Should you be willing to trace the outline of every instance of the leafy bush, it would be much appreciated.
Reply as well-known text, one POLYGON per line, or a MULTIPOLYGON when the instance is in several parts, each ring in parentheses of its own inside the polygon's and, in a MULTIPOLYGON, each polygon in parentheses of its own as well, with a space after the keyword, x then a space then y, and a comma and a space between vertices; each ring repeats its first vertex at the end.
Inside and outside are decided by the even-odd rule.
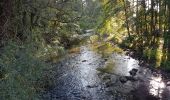
POLYGON ((43 62, 37 59, 34 55, 36 48, 35 50, 34 45, 30 44, 22 45, 20 46, 16 43, 12 43, 12 42, 5 46, 2 51, 2 55, 0 57, 1 73, 3 77, 0 78, 0 94, 1 100, 34 100, 38 99, 38 95, 36 95, 36 86, 33 84, 35 84, 37 80, 42 74, 42 69, 45 68, 46 64, 43 62))
POLYGON ((155 59, 156 54, 157 50, 155 49, 148 49, 148 48, 144 50, 143 53, 144 55, 143 56, 148 58, 149 59, 155 59))
POLYGON ((161 66, 163 66, 163 70, 164 69, 169 72, 170 72, 170 61, 165 61, 161 63, 161 66))

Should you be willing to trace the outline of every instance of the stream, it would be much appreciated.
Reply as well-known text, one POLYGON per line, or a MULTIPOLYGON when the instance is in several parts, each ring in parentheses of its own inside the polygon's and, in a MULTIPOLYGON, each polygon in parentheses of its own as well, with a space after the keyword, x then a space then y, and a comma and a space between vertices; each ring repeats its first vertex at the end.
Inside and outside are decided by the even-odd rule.
POLYGON ((69 54, 64 57, 57 62, 52 64, 54 66, 51 70, 55 72, 54 77, 54 84, 53 88, 51 88, 43 92, 42 97, 43 100, 170 100, 170 81, 163 76, 161 72, 155 72, 146 67, 139 67, 139 61, 132 58, 123 54, 114 52, 106 56, 103 53, 93 50, 91 44, 86 44, 75 48, 71 49, 69 54))

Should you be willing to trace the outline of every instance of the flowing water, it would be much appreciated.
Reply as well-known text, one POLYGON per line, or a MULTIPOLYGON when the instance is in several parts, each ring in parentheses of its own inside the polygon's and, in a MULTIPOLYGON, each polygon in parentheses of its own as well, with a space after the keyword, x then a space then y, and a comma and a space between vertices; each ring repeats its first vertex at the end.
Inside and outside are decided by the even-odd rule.
POLYGON ((70 53, 63 58, 59 61, 55 63, 53 68, 51 70, 55 72, 54 77, 54 86, 51 88, 43 92, 42 98, 45 100, 170 100, 170 88, 168 85, 170 82, 166 81, 165 80, 161 73, 151 71, 149 68, 139 66, 139 61, 132 58, 122 53, 115 53, 117 52, 107 53, 104 48, 103 52, 100 50, 94 50, 91 45, 85 45, 70 49, 70 53), (129 72, 133 70, 133 69, 137 69, 137 74, 132 76, 129 72))

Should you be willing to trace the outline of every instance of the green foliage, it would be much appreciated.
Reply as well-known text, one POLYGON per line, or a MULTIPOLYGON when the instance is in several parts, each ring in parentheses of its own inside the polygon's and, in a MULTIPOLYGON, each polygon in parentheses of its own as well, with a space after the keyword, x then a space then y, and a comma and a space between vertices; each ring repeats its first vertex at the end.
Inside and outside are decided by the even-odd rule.
POLYGON ((106 36, 102 34, 106 34, 108 35, 106 41, 110 40, 115 43, 120 44, 125 47, 127 47, 136 50, 146 58, 146 60, 150 60, 155 61, 155 67, 161 66, 162 61, 163 62, 168 62, 170 59, 169 53, 170 49, 169 45, 170 43, 169 37, 170 23, 169 25, 170 19, 169 11, 170 9, 170 4, 167 0, 157 1, 151 0, 141 0, 143 1, 134 0, 128 1, 130 0, 101 0, 103 12, 104 12, 104 19, 102 23, 98 28, 100 34, 101 32, 102 36, 106 36), (146 4, 150 1, 150 2, 151 7, 146 4), (120 42, 117 41, 122 41, 120 42))
POLYGON ((152 49, 146 48, 143 53, 144 55, 143 56, 149 59, 155 59, 156 51, 156 49, 152 49))
POLYGON ((92 35, 94 36, 90 36, 90 41, 91 43, 95 43, 95 42, 99 41, 99 36, 97 35, 92 35))
POLYGON ((162 62, 162 64, 160 65, 164 66, 164 69, 168 71, 170 71, 170 61, 165 61, 167 62, 162 62))
MULTIPOLYGON (((82 16, 83 14, 83 4, 81 0, 38 0, 16 0, 12 1, 12 6, 13 12, 10 12, 12 16, 9 16, 9 23, 4 28, 10 31, 7 33, 3 33, 4 36, 7 36, 8 40, 7 38, 4 44, 2 52, 0 56, 0 96, 2 100, 35 100, 39 98, 36 92, 40 92, 42 86, 38 85, 37 81, 38 79, 42 80, 43 69, 50 67, 44 61, 48 60, 48 61, 52 62, 53 58, 60 57, 65 53, 65 49, 70 46, 76 43, 79 43, 80 39, 77 39, 79 34, 82 34, 82 30, 80 26, 84 21, 85 22, 87 18, 82 16), (81 17, 83 20, 81 24, 81 17)), ((95 27, 96 20, 91 19, 98 13, 92 5, 90 9, 94 9, 94 16, 90 16, 90 12, 88 16, 89 23, 86 24, 90 25, 92 21, 95 27)), ((47 76, 46 81, 42 81, 42 85, 47 83, 52 84, 49 81, 47 76)), ((86 8, 86 11, 90 11, 88 8, 86 8)))
MULTIPOLYGON (((95 27, 96 23, 100 24, 100 21, 98 22, 102 17, 99 17, 100 13, 100 4, 96 1, 87 1, 88 6, 83 6, 83 0, 15 0, 10 2, 12 11, 10 12, 11 16, 7 19, 9 23, 6 23, 4 29, 9 30, 5 33, 0 31, 0 33, 4 33, 0 36, 6 36, 7 40, 0 40, 0 42, 4 41, 4 47, 0 48, 2 53, 0 55, 0 99, 5 100, 35 100, 39 98, 36 92, 41 92, 36 90, 44 86, 37 86, 37 80, 42 78, 43 69, 50 67, 44 61, 49 60, 47 61, 52 61, 53 58, 60 57, 65 53, 65 49, 71 46, 76 43, 79 43, 80 40, 78 35, 82 34, 82 28, 86 29, 87 28, 95 27), (98 16, 98 18, 95 17, 98 16)), ((52 83, 47 80, 50 84, 52 83)), ((6 13, 5 11, 2 13, 6 13)), ((46 84, 44 80, 44 84, 46 84)))
POLYGON ((27 44, 18 46, 18 43, 10 42, 3 50, 3 52, 0 58, 0 64, 3 69, 4 69, 5 73, 2 73, 4 77, 3 76, 0 80, 0 96, 2 100, 28 100, 32 99, 34 100, 38 99, 38 95, 36 93, 36 87, 39 87, 34 85, 37 81, 37 79, 41 77, 42 73, 42 69, 46 68, 48 66, 42 61, 37 59, 35 55, 36 48, 32 48, 35 46, 31 44, 27 44))
POLYGON ((104 14, 103 16, 104 19, 102 23, 98 28, 98 32, 103 35, 105 34, 109 35, 108 39, 107 40, 115 41, 121 43, 125 36, 126 37, 128 35, 127 32, 127 30, 125 26, 125 18, 124 14, 125 16, 123 9, 122 1, 120 2, 119 2, 116 0, 103 0, 102 2, 103 6, 102 6, 104 14))
POLYGON ((101 6, 101 2, 100 4, 99 0, 88 0, 84 1, 87 2, 83 4, 83 11, 82 16, 79 22, 80 22, 80 26, 81 28, 86 30, 87 29, 92 29, 96 28, 102 23, 103 19, 103 12, 101 6))
POLYGON ((111 44, 113 43, 107 42, 100 42, 102 43, 97 44, 99 43, 93 44, 94 51, 95 50, 99 53, 100 53, 104 56, 106 56, 112 54, 113 52, 122 54, 123 52, 123 50, 116 45, 111 44))

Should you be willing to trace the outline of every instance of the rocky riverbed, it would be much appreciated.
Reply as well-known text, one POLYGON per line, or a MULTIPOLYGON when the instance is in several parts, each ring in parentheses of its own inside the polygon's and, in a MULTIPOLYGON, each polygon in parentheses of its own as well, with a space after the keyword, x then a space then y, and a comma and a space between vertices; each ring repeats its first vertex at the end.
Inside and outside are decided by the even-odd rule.
POLYGON ((53 63, 54 67, 51 70, 55 72, 53 82, 54 84, 52 88, 48 89, 42 93, 42 99, 47 100, 170 100, 170 83, 167 77, 163 76, 160 71, 152 71, 148 68, 139 66, 139 61, 132 58, 122 53, 113 52, 106 55, 102 52, 99 52, 93 49, 91 45, 85 45, 70 49, 70 53, 63 58, 59 62, 53 63))

